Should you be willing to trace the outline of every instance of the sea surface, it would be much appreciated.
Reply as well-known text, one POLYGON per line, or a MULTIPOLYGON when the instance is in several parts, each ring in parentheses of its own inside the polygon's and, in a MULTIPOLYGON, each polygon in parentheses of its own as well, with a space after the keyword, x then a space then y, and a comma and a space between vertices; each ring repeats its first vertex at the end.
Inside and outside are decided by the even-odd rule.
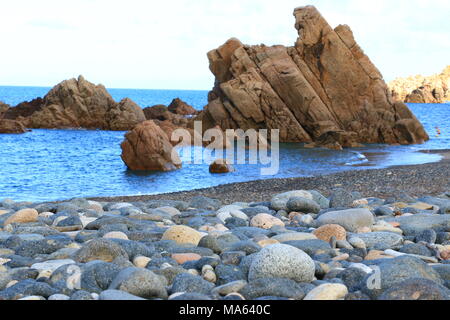
MULTIPOLYGON (((429 149, 450 149, 450 104, 433 105, 429 104, 409 104, 410 108, 424 125, 432 140, 422 145, 398 146, 370 145, 362 148, 340 151, 320 149, 304 149, 301 144, 281 144, 279 170, 277 175, 261 176, 261 169, 271 165, 236 165, 236 172, 224 175, 211 175, 208 170, 209 164, 214 157, 207 157, 204 164, 189 164, 185 162, 195 155, 204 154, 204 148, 195 148, 190 158, 187 150, 180 150, 184 163, 182 170, 167 173, 133 172, 128 170, 120 158, 121 151, 120 144, 123 140, 125 132, 77 130, 37 130, 21 135, 0 135, 0 199, 12 199, 16 201, 49 201, 85 197, 135 195, 152 194, 181 191, 215 186, 223 184, 261 179, 296 177, 334 173, 342 171, 384 168, 396 165, 421 164, 439 161, 441 157, 437 154, 426 154, 418 151, 429 149), (442 134, 437 134, 437 127, 442 134)), ((178 97, 200 110, 207 104, 207 91, 153 90, 107 89, 116 101, 129 97, 142 107, 160 104, 168 105, 174 98, 178 97)), ((43 97, 50 88, 28 87, 0 87, 0 101, 13 105, 39 97, 43 97)))

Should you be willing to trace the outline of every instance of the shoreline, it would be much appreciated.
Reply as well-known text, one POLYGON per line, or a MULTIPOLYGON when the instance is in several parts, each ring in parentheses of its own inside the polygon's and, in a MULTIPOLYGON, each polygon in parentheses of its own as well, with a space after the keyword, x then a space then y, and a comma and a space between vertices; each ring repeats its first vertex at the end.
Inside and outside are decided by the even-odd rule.
POLYGON ((316 190, 328 196, 334 188, 343 188, 351 192, 356 191, 367 197, 390 197, 403 192, 412 196, 437 195, 450 191, 450 179, 448 175, 450 171, 450 149, 443 150, 423 150, 418 152, 440 154, 443 158, 438 162, 415 165, 399 165, 381 169, 351 170, 332 174, 309 177, 285 178, 279 178, 227 184, 206 188, 184 191, 151 195, 100 197, 89 197, 88 200, 112 202, 131 202, 155 200, 189 200, 197 196, 202 196, 219 199, 225 202, 246 202, 250 201, 257 202, 271 197, 276 194, 293 190, 316 190))

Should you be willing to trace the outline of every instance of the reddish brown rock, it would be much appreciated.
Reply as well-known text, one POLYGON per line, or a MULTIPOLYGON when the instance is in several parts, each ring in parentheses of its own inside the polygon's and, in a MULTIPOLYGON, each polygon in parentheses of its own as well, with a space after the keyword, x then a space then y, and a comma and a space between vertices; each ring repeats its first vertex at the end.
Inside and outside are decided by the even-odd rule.
POLYGON ((147 120, 158 120, 162 121, 171 120, 174 118, 174 114, 169 111, 167 106, 163 105, 155 105, 155 106, 144 108, 143 111, 147 120))
POLYGON ((171 171, 181 168, 181 162, 175 150, 173 153, 173 148, 166 134, 155 122, 150 120, 140 123, 132 130, 125 135, 125 141, 121 144, 122 152, 121 157, 130 170, 160 171, 171 171))
POLYGON ((181 115, 183 116, 194 115, 198 113, 194 108, 178 98, 175 98, 168 107, 169 111, 175 114, 181 115))
POLYGON ((446 101, 450 101, 450 66, 447 66, 442 73, 433 75, 428 77, 425 77, 421 75, 412 76, 407 78, 398 78, 388 84, 393 98, 398 101, 409 103, 445 103, 446 101))
POLYGON ((210 173, 216 174, 220 174, 229 173, 235 171, 233 166, 232 165, 227 162, 229 161, 222 159, 218 159, 220 160, 216 160, 211 164, 209 169, 210 173))
POLYGON ((132 129, 135 125, 145 120, 145 116, 141 108, 129 99, 125 99, 118 103, 115 102, 103 85, 95 85, 87 81, 81 76, 77 79, 72 79, 64 81, 53 88, 49 92, 43 99, 36 99, 30 102, 23 103, 7 111, 4 117, 8 119, 20 120, 26 127, 33 128, 79 128, 109 130, 118 130, 123 131, 132 129))
POLYGON ((302 142, 307 143, 324 141, 333 148, 352 147, 361 143, 411 144, 423 142, 429 138, 421 124, 403 103, 392 103, 388 88, 380 73, 357 44, 349 27, 344 25, 339 26, 333 30, 314 6, 307 6, 295 9, 296 27, 299 37, 294 47, 256 45, 252 46, 243 45, 238 39, 230 39, 222 46, 208 53, 210 68, 216 78, 215 86, 208 96, 209 103, 197 118, 203 122, 204 131, 217 125, 224 129, 280 129, 280 142, 302 142))
POLYGON ((26 128, 25 128, 21 122, 13 120, 5 119, 0 119, 0 134, 19 134, 27 132, 26 128))
POLYGON ((10 106, 0 101, 0 119, 4 117, 2 116, 9 110, 10 106))

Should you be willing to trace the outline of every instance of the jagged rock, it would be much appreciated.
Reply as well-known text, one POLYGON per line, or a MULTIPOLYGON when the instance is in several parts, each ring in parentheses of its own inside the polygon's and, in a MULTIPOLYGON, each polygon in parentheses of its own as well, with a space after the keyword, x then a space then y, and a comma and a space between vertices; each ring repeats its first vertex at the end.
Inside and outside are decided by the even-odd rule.
POLYGON ((36 98, 31 101, 27 102, 23 102, 14 107, 10 107, 4 115, 4 118, 7 119, 13 120, 18 119, 28 118, 29 117, 34 113, 41 110, 44 103, 44 100, 41 98, 36 98))
POLYGON ((450 101, 450 66, 447 66, 442 73, 433 75, 428 77, 425 77, 421 75, 412 76, 407 78, 398 78, 388 84, 393 98, 398 101, 402 101, 408 103, 445 103, 446 101, 450 101))
POLYGON ((158 120, 162 121, 171 120, 174 118, 174 114, 169 111, 167 106, 163 105, 157 105, 149 107, 143 109, 143 111, 147 120, 158 120))
POLYGON ((5 119, 0 119, 0 134, 19 134, 27 132, 26 128, 25 128, 21 122, 13 120, 5 119))
POLYGON ((9 105, 4 103, 0 101, 0 119, 4 117, 2 116, 8 111, 10 107, 9 105))
POLYGON ((103 85, 95 85, 87 81, 81 76, 77 79, 71 79, 62 82, 49 91, 49 93, 42 99, 38 98, 30 102, 26 102, 8 110, 5 114, 3 118, 18 120, 22 122, 26 127, 33 128, 80 128, 110 130, 117 130, 121 131, 130 130, 137 124, 145 120, 145 116, 141 108, 129 99, 125 99, 116 103, 103 85))
POLYGON ((349 27, 343 24, 333 30, 314 6, 298 7, 294 13, 299 37, 294 47, 276 46, 269 47, 264 45, 248 46, 233 38, 217 49, 208 53, 210 68, 216 79, 215 86, 208 96, 209 103, 196 119, 202 121, 204 131, 217 125, 224 129, 280 129, 280 142, 317 142, 336 149, 356 146, 360 143, 375 143, 402 144, 421 143, 429 139, 423 127, 405 104, 392 102, 388 89, 380 73, 357 44, 349 27))
POLYGON ((125 135, 125 141, 121 144, 122 152, 122 158, 129 169, 134 170, 165 171, 171 171, 181 168, 181 162, 175 150, 173 153, 173 148, 166 134, 154 121, 149 120, 141 123, 125 135))
POLYGON ((168 107, 168 110, 173 113, 176 114, 184 116, 193 115, 197 114, 197 112, 194 108, 178 98, 175 98, 168 107))

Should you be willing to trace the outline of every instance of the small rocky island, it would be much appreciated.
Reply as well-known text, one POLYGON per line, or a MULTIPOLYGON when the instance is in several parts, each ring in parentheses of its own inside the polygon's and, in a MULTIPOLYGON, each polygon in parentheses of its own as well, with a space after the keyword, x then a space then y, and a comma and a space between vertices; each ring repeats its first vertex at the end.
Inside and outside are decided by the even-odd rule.
POLYGON ((419 75, 413 76, 406 78, 398 78, 388 84, 392 93, 393 98, 398 101, 402 101, 406 103, 444 103, 450 100, 450 66, 447 66, 442 73, 426 77, 419 75))

